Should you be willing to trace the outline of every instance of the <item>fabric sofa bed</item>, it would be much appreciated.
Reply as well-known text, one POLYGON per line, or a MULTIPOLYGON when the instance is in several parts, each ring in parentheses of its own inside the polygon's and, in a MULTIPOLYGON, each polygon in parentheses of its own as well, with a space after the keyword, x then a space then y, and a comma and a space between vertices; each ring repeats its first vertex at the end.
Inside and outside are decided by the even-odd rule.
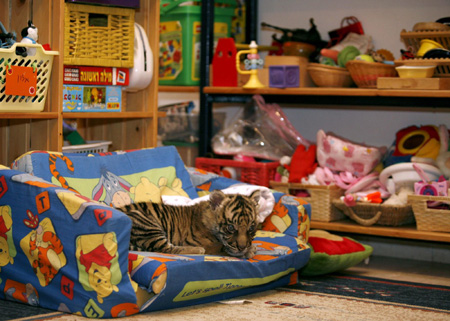
POLYGON ((179 307, 221 300, 262 291, 297 282, 297 272, 309 261, 310 249, 307 244, 310 220, 310 205, 304 201, 289 195, 273 192, 273 208, 265 219, 254 241, 258 249, 257 254, 251 259, 204 255, 173 255, 149 252, 137 252, 128 250, 131 221, 127 216, 114 208, 130 202, 149 200, 157 201, 171 196, 195 199, 215 189, 236 188, 245 184, 191 168, 186 168, 174 147, 157 148, 99 154, 65 154, 43 151, 30 152, 17 159, 10 167, 0 166, 0 298, 95 318, 121 317, 139 313, 179 307))

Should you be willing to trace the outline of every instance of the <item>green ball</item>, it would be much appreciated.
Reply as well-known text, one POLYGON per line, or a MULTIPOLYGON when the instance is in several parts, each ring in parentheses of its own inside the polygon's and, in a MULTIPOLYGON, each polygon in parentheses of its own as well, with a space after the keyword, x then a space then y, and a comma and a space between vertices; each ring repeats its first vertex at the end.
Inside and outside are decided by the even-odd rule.
POLYGON ((338 57, 338 65, 341 67, 345 68, 347 62, 354 59, 361 54, 359 50, 356 47, 352 46, 347 46, 339 52, 338 57))

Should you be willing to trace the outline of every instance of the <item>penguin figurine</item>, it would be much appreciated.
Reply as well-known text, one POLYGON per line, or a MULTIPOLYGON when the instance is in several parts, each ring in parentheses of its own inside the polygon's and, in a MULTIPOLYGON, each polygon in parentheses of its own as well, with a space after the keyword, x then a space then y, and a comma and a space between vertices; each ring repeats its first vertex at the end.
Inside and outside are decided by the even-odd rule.
MULTIPOLYGON (((30 44, 36 44, 38 39, 38 30, 34 25, 30 19, 28 22, 28 26, 22 29, 21 33, 22 37, 21 43, 30 44)), ((33 56, 36 54, 36 48, 17 47, 16 50, 16 54, 25 57, 28 55, 33 56)))

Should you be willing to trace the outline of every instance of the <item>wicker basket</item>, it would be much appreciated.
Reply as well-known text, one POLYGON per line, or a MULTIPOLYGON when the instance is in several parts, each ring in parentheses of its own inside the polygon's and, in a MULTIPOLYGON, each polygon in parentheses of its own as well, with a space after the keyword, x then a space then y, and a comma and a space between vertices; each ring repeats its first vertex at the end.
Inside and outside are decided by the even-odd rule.
MULTIPOLYGON (((442 45, 446 49, 450 49, 450 31, 407 31, 403 30, 400 34, 402 40, 406 47, 406 48, 410 48, 415 54, 419 49, 421 40, 425 39, 429 39, 434 41, 442 45)), ((417 58, 412 59, 404 60, 396 60, 395 63, 405 65, 428 65, 432 64, 437 66, 435 70, 434 77, 450 77, 450 58, 435 58, 431 59, 417 58)))
POLYGON ((135 13, 134 9, 121 8, 65 3, 64 54, 64 64, 71 65, 82 65, 99 66, 133 68, 134 60, 134 19, 135 13), (93 23, 96 17, 104 17, 107 19, 93 23))
POLYGON ((348 70, 344 68, 314 63, 310 63, 307 68, 309 74, 316 86, 321 87, 349 87, 355 84, 354 83, 348 70))
POLYGON ((450 197, 439 196, 417 195, 409 195, 408 200, 412 205, 413 211, 416 221, 418 230, 429 231, 450 232, 450 210, 448 209, 428 208, 427 203, 430 201, 438 201, 445 202, 450 205, 450 197))
POLYGON ((442 45, 446 49, 450 49, 450 31, 414 31, 408 32, 403 30, 400 34, 402 40, 407 48, 411 48, 416 53, 419 49, 421 40, 425 39, 429 39, 434 41, 442 45))
POLYGON ((369 62, 356 60, 352 60, 347 62, 346 66, 350 73, 351 77, 358 87, 363 88, 377 88, 377 79, 380 77, 398 77, 398 75, 394 65, 373 62, 369 62))
POLYGON ((370 203, 358 204, 352 207, 349 207, 340 200, 333 201, 333 205, 340 211, 359 224, 365 226, 377 225, 392 226, 397 226, 406 225, 414 223, 414 215, 410 204, 402 206, 396 206, 370 203))
POLYGON ((307 197, 300 197, 311 204, 311 221, 317 221, 328 222, 341 220, 346 217, 344 214, 334 209, 332 205, 332 201, 340 198, 344 193, 344 191, 335 185, 330 185, 326 186, 320 185, 306 185, 298 183, 285 183, 270 181, 270 187, 283 193, 295 195, 295 192, 300 190, 305 191, 311 196, 307 197))

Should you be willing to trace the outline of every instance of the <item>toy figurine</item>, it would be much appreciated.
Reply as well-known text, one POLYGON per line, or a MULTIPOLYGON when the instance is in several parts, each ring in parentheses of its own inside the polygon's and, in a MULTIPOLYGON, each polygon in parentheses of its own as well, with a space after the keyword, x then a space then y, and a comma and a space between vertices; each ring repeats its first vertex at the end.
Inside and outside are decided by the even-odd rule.
MULTIPOLYGON (((34 25, 30 19, 28 22, 28 26, 23 29, 22 29, 21 33, 22 37, 21 43, 30 44, 35 44, 37 43, 38 35, 38 30, 34 25)), ((25 57, 28 55, 33 56, 36 54, 36 48, 17 47, 16 50, 16 54, 25 57)))
POLYGON ((263 63, 263 61, 259 56, 257 50, 258 46, 255 41, 251 41, 251 43, 248 50, 242 50, 237 52, 236 57, 236 68, 239 74, 246 74, 250 75, 248 82, 242 87, 245 88, 253 89, 256 88, 263 88, 266 86, 260 82, 258 76, 257 71, 259 65, 260 67, 263 63), (245 61, 245 65, 248 70, 240 70, 240 56, 243 54, 247 54, 247 58, 245 61))

